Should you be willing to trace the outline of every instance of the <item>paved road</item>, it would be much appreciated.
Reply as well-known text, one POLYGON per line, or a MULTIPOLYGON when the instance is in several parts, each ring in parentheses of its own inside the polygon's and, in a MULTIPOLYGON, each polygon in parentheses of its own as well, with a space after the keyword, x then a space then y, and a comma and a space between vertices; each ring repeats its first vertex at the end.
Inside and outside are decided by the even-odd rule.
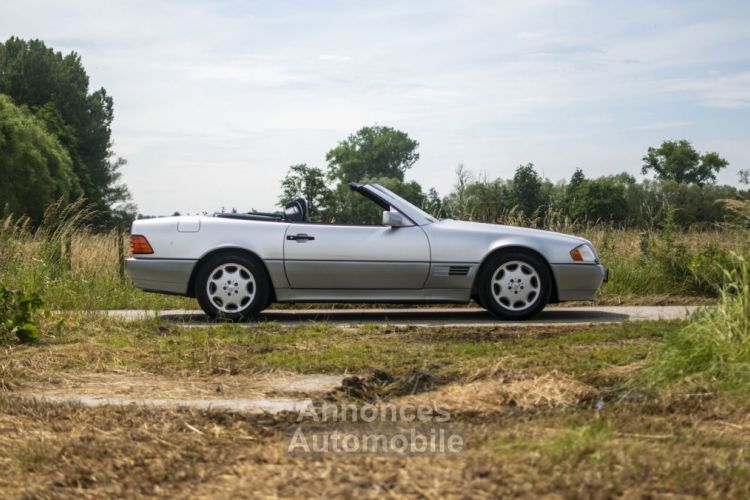
MULTIPOLYGON (((697 306, 619 306, 593 307, 550 307, 530 321, 514 322, 498 320, 482 309, 474 308, 422 308, 400 309, 309 309, 269 310, 261 314, 258 321, 269 321, 292 325, 305 322, 318 321, 347 325, 380 324, 426 326, 530 326, 583 324, 649 320, 670 320, 687 318, 697 306)), ((158 316, 163 320, 194 326, 203 326, 216 324, 200 311, 184 310, 155 311, 139 310, 115 310, 99 312, 108 316, 131 320, 135 320, 158 316)), ((252 326, 253 322, 245 325, 252 326)))

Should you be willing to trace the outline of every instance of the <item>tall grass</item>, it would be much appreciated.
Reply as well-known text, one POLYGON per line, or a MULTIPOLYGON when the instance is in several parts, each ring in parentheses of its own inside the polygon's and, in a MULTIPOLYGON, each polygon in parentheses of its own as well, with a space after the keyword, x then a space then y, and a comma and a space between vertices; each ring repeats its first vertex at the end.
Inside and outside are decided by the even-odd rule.
POLYGON ((693 389, 697 387, 710 390, 714 388, 736 390, 746 399, 750 399, 750 317, 750 263, 744 256, 734 255, 734 266, 722 270, 725 280, 720 292, 718 306, 700 311, 683 330, 667 335, 664 349, 646 373, 653 383, 683 386, 693 389))
POLYGON ((8 288, 39 292, 49 307, 63 309, 171 308, 195 307, 190 299, 145 293, 134 288, 127 278, 120 275, 120 255, 124 254, 127 243, 122 232, 116 230, 105 232, 94 233, 86 224, 92 214, 84 205, 82 200, 69 205, 55 203, 48 208, 41 224, 34 229, 27 218, 14 219, 10 217, 0 221, 0 282, 8 288))
POLYGON ((611 282, 605 285, 599 295, 599 301, 607 303, 634 303, 675 302, 679 296, 688 301, 703 298, 717 298, 723 279, 723 274, 717 263, 724 267, 731 267, 735 262, 729 257, 733 252, 742 255, 750 255, 750 234, 744 221, 739 220, 734 223, 687 229, 677 227, 674 222, 674 211, 668 211, 665 222, 661 227, 652 226, 649 230, 637 230, 618 227, 602 221, 574 221, 560 211, 553 210, 541 215, 537 214, 528 217, 518 210, 512 209, 503 213, 496 221, 501 224, 543 229, 582 236, 592 241, 602 262, 610 268, 611 282))
MULTIPOLYGON (((134 289, 127 277, 120 277, 120 256, 128 245, 119 231, 93 232, 86 224, 91 214, 80 201, 70 205, 54 204, 48 209, 40 226, 33 229, 28 218, 0 220, 0 283, 7 287, 39 292, 50 307, 72 309, 155 308, 195 308, 195 302, 191 299, 147 293, 134 289)), ((731 267, 730 252, 748 256, 750 252, 750 233, 742 228, 718 227, 709 231, 679 231, 673 228, 642 232, 593 223, 576 224, 559 214, 540 219, 529 219, 511 210, 499 222, 518 226, 537 227, 580 235, 592 241, 599 253, 601 261, 611 269, 611 281, 604 285, 599 295, 599 303, 667 303, 711 300, 717 298, 723 277, 714 263, 719 262, 731 267)))

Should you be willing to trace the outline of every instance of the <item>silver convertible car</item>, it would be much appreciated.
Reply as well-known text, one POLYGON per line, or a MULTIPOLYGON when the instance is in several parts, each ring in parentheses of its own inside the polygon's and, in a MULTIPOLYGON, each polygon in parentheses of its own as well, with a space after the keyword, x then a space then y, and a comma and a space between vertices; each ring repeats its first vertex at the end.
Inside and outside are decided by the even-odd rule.
POLYGON ((531 317, 553 301, 592 300, 608 274, 589 241, 575 236, 540 230, 452 220, 438 220, 379 184, 350 183, 350 187, 382 210, 382 225, 350 225, 307 222, 305 200, 295 200, 278 213, 223 214, 195 217, 169 217, 134 221, 131 233, 132 257, 125 263, 135 286, 148 291, 195 297, 208 316, 237 320, 249 319, 274 302, 468 303, 471 298, 499 318, 517 320, 531 317))

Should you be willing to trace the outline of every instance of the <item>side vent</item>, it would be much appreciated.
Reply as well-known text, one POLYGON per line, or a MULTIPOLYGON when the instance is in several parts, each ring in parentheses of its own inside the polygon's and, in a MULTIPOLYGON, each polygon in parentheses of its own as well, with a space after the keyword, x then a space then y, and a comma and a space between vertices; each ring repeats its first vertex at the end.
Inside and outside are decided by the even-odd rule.
POLYGON ((471 269, 471 265, 434 265, 432 274, 435 276, 467 276, 471 269))

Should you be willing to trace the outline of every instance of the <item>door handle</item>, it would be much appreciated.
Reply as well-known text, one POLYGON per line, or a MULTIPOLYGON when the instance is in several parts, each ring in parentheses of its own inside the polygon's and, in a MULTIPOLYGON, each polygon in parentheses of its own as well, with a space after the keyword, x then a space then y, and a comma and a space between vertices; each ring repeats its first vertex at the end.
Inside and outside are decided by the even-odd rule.
POLYGON ((296 241, 301 242, 315 239, 315 237, 302 233, 301 234, 293 235, 287 235, 286 239, 292 241, 296 241))

